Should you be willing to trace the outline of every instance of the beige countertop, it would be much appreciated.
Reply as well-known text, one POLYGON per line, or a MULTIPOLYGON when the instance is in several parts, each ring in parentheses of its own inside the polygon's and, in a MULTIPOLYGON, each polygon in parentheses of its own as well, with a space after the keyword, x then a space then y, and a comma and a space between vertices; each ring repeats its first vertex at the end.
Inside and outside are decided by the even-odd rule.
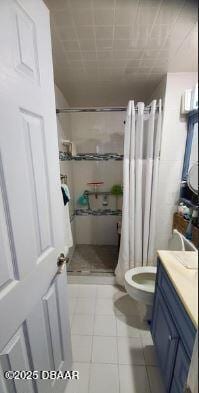
POLYGON ((187 312, 190 317, 196 328, 198 327, 198 269, 191 269, 184 266, 180 261, 189 261, 190 265, 195 266, 196 262, 197 253, 188 251, 158 251, 158 255, 173 285, 187 312))

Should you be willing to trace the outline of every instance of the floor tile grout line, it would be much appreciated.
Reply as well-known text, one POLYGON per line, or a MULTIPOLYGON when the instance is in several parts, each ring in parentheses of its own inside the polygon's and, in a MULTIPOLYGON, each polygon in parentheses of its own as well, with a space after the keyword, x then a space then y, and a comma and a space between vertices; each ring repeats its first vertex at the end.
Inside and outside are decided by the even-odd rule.
POLYGON ((120 370, 119 355, 119 347, 118 336, 119 338, 118 333, 118 326, 117 317, 116 320, 116 326, 117 342, 117 346, 118 362, 118 375, 119 389, 119 393, 121 392, 121 385, 120 374, 120 370))
MULTIPOLYGON (((90 362, 89 373, 88 389, 88 393, 90 392, 91 384, 91 375, 92 363, 93 347, 93 340, 94 334, 95 318, 95 313, 94 311, 93 324, 93 333, 92 337, 91 352, 90 362)), ((96 287, 96 291, 95 302, 94 310, 95 312, 97 297, 97 289, 96 287)))
POLYGON ((71 298, 74 303, 74 307, 72 307, 73 312, 70 312, 71 326, 72 329, 73 319, 75 315, 82 316, 92 316, 93 325, 92 328, 92 334, 75 334, 71 332, 71 336, 88 336, 92 337, 91 349, 90 362, 86 361, 76 361, 76 362, 89 365, 89 374, 88 383, 89 393, 91 384, 91 371, 92 365, 106 365, 104 364, 117 366, 118 372, 118 381, 119 393, 120 393, 121 389, 120 376, 120 366, 127 366, 131 367, 134 366, 140 367, 144 367, 147 376, 147 380, 149 391, 149 393, 152 393, 152 387, 150 381, 149 368, 159 369, 157 365, 147 361, 146 355, 144 350, 145 346, 144 342, 145 338, 145 332, 147 337, 150 332, 145 325, 140 325, 140 332, 139 337, 128 336, 128 335, 119 336, 118 326, 118 322, 122 316, 122 318, 135 316, 136 317, 140 316, 136 314, 130 315, 132 314, 127 315, 123 313, 117 313, 114 307, 114 297, 102 297, 98 295, 98 285, 95 285, 95 290, 92 296, 94 300, 93 305, 94 303, 93 313, 87 313, 81 314, 75 312, 78 303, 78 299, 90 300, 92 298, 89 296, 82 298, 79 288, 77 291, 75 296, 71 298), (92 362, 93 346, 93 341, 95 336, 100 338, 107 337, 113 338, 116 340, 117 356, 117 363, 103 362, 92 362), (119 363, 119 347, 118 343, 120 338, 124 338, 127 340, 132 339, 136 339, 140 341, 142 354, 143 354, 143 362, 137 364, 126 362, 128 363, 119 363), (95 323, 97 317, 104 317, 102 316, 110 317, 114 317, 116 329, 116 335, 104 335, 94 334, 95 330, 95 323), (105 303, 108 299, 112 300, 114 313, 109 314, 96 314, 96 308, 97 302, 99 299, 103 300, 105 303))
POLYGON ((148 370, 148 366, 146 366, 146 371, 147 377, 149 388, 149 392, 152 393, 153 393, 152 390, 149 376, 148 370))
POLYGON ((117 363, 118 375, 119 393, 121 392, 121 387, 120 378, 120 374, 119 359, 119 352, 118 337, 118 333, 117 318, 116 321, 116 339, 117 351, 117 355, 118 365, 117 363))

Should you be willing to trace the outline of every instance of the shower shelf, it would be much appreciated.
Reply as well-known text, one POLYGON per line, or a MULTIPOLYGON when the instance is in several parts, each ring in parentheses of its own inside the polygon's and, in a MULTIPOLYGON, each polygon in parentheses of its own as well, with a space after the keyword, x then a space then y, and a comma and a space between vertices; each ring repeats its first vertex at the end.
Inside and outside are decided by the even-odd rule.
POLYGON ((86 190, 85 192, 84 190, 84 195, 89 195, 87 196, 92 195, 114 195, 109 191, 90 191, 86 190))
POLYGON ((103 154, 95 153, 80 153, 74 156, 72 156, 65 152, 61 151, 59 153, 59 159, 62 161, 110 161, 108 160, 122 161, 123 159, 123 155, 116 153, 107 153, 103 154))
POLYGON ((75 215, 78 216, 86 216, 90 215, 95 216, 120 216, 122 215, 122 211, 119 209, 115 210, 109 209, 76 209, 75 211, 75 215))

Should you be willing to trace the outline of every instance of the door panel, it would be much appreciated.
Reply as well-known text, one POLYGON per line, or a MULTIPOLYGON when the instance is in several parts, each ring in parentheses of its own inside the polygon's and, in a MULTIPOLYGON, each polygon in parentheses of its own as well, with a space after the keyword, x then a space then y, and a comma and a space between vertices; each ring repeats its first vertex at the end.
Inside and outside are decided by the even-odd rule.
MULTIPOLYGON (((44 370, 57 369, 66 370, 71 368, 71 346, 67 304, 66 271, 57 277, 57 257, 64 249, 65 230, 64 225, 64 209, 60 187, 59 162, 52 62, 49 17, 48 11, 42 0, 1 0, 0 5, 0 116, 1 120, 0 139, 0 369, 27 370, 44 370)), ((7 381, 1 378, 0 391, 8 393, 63 393, 66 382, 42 380, 30 381, 7 381)))
POLYGON ((3 169, 1 157, 0 155, 0 218, 1 216, 0 225, 0 254, 3 261, 4 259, 4 264, 0 263, 0 290, 11 282, 17 278, 15 251, 14 246, 13 236, 10 217, 7 194, 5 185, 3 169))
POLYGON ((60 369, 64 358, 62 350, 62 346, 60 330, 60 319, 57 301, 57 297, 55 287, 55 285, 52 285, 46 296, 43 298, 45 314, 46 326, 47 332, 48 330, 48 335, 49 351, 51 355, 51 368, 55 370, 60 369))
POLYGON ((35 23, 28 13, 23 9, 17 1, 13 1, 13 30, 15 38, 16 47, 15 54, 15 67, 17 71, 21 73, 22 76, 29 78, 37 82, 39 81, 38 56, 37 44, 36 31, 36 27, 35 23))
MULTIPOLYGON (((47 335, 44 315, 44 311, 42 302, 39 302, 34 308, 32 313, 28 317, 26 323, 30 346, 29 347, 31 353, 32 365, 33 370, 51 370, 50 357, 48 347, 48 339, 47 335)), ((42 392, 46 393, 51 392, 51 382, 48 380, 42 380, 40 379, 36 381, 36 385, 38 389, 38 392, 42 392)))
MULTIPOLYGON (((11 339, 0 355, 1 364, 4 372, 8 370, 31 370, 31 360, 30 353, 28 353, 29 344, 28 340, 26 323, 24 322, 23 324, 13 337, 11 339)), ((14 385, 16 392, 19 393, 25 391, 28 393, 34 393, 35 391, 33 386, 34 382, 30 380, 27 381, 23 380, 17 379, 14 381, 7 381, 6 383, 8 388, 11 389, 11 386, 14 385)))
POLYGON ((159 289, 157 287, 154 306, 153 313, 152 330, 152 334, 156 349, 160 365, 165 382, 167 390, 169 391, 169 389, 173 375, 173 371, 177 349, 179 338, 178 334, 172 319, 163 298, 159 289))
POLYGON ((23 111, 22 116, 25 144, 25 151, 27 159, 27 163, 29 172, 29 177, 30 189, 32 190, 33 200, 34 217, 36 218, 35 226, 37 230, 38 248, 38 256, 39 256, 52 245, 52 226, 50 214, 49 198, 48 175, 46 162, 45 139, 44 141, 43 119, 37 115, 23 111))

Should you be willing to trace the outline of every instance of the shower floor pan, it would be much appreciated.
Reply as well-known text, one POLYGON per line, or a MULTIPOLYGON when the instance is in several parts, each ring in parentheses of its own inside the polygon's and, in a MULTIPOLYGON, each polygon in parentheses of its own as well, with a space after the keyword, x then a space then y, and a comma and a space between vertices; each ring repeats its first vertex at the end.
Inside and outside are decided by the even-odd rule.
POLYGON ((67 267, 68 273, 72 275, 102 275, 107 274, 113 275, 115 269, 117 264, 118 254, 118 250, 117 246, 107 245, 88 245, 82 244, 84 245, 77 245, 74 252, 71 260, 67 267))

